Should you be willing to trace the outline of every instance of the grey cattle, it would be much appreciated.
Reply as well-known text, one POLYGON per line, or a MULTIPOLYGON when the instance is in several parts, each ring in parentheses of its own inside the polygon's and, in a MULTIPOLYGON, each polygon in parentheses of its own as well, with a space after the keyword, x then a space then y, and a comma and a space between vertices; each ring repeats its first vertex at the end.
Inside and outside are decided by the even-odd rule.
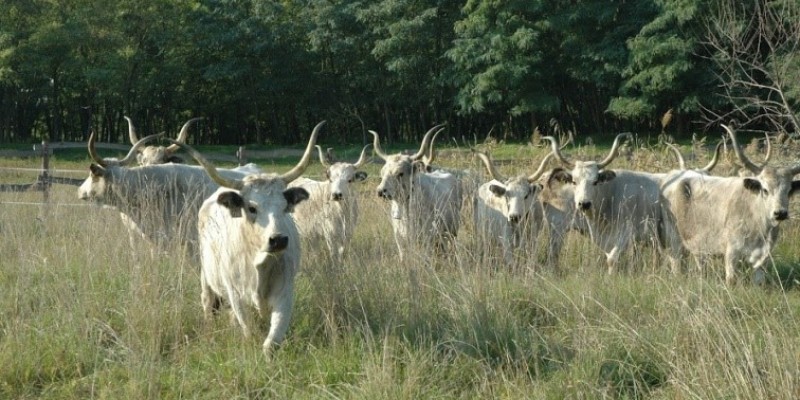
MULTIPOLYGON (((139 149, 137 155, 138 164, 143 166, 148 165, 152 165, 168 163, 183 163, 183 159, 175 154, 180 147, 174 144, 167 147, 161 146, 147 146, 139 149)), ((196 121, 202 120, 202 117, 197 117, 189 120, 183 125, 176 140, 181 143, 185 143, 188 137, 189 126, 196 121)), ((129 130, 129 138, 132 144, 138 143, 139 139, 134 125, 129 117, 124 116, 128 124, 129 130)))
POLYGON ((336 262, 340 262, 353 235, 358 221, 359 214, 358 197, 353 184, 357 182, 363 182, 368 176, 367 172, 360 170, 368 160, 367 151, 368 145, 362 149, 360 157, 355 163, 341 162, 330 162, 317 145, 320 161, 325 168, 326 181, 318 181, 301 177, 291 183, 290 187, 301 187, 308 191, 310 198, 296 207, 293 213, 298 228, 302 236, 311 239, 324 239, 332 258, 336 262))
POLYGON ((542 161, 538 169, 532 174, 527 176, 521 175, 508 178, 501 175, 486 153, 476 151, 475 153, 485 166, 492 180, 481 185, 473 197, 473 217, 476 233, 481 240, 480 248, 492 245, 501 245, 505 262, 510 265, 513 261, 513 250, 524 244, 530 245, 539 233, 544 218, 541 204, 538 200, 538 196, 542 189, 542 185, 537 181, 544 171, 547 163, 552 156, 550 152, 542 161))
POLYGON ((295 277, 300 267, 301 251, 298 232, 289 212, 302 201, 308 199, 309 194, 304 188, 287 186, 303 173, 309 162, 321 123, 313 131, 303 156, 296 166, 284 174, 264 173, 250 174, 241 179, 224 178, 212 164, 191 148, 181 144, 220 187, 204 201, 198 215, 198 229, 201 254, 201 301, 206 318, 211 318, 220 298, 226 299, 230 305, 234 316, 246 337, 252 334, 245 306, 253 305, 262 317, 271 311, 269 332, 262 346, 264 353, 269 355, 273 347, 282 341, 288 328, 293 306, 295 277))
MULTIPOLYGON (((95 135, 91 133, 88 145, 88 150, 93 162, 89 167, 90 175, 78 189, 78 197, 83 200, 90 201, 112 207, 119 211, 124 223, 134 235, 142 237, 158 248, 176 239, 180 243, 194 245, 196 241, 196 215, 203 200, 217 188, 216 183, 209 179, 201 167, 178 164, 163 164, 133 167, 127 167, 132 164, 138 149, 158 135, 149 136, 137 142, 122 160, 100 158, 95 149, 95 135)), ((243 177, 244 173, 229 171, 224 171, 228 177, 243 177)))
POLYGON ((605 169, 617 155, 622 138, 631 134, 621 134, 616 137, 608 156, 601 161, 569 161, 561 154, 555 139, 549 137, 554 153, 561 163, 571 170, 557 169, 552 172, 549 179, 573 185, 574 206, 584 215, 592 241, 605 253, 609 273, 613 273, 620 256, 632 242, 666 246, 674 273, 679 270, 679 259, 680 247, 674 229, 664 217, 660 187, 662 177, 650 173, 626 170, 613 170, 605 169))
POLYGON ((729 285, 735 281, 735 266, 738 261, 747 262, 755 271, 755 283, 762 283, 764 279, 763 265, 769 258, 778 236, 781 222, 789 218, 789 199, 800 187, 800 182, 792 178, 800 172, 800 163, 787 167, 775 167, 765 164, 757 166, 746 157, 736 141, 735 134, 728 126, 722 125, 731 138, 737 158, 753 176, 749 177, 725 177, 691 176, 678 178, 665 185, 663 192, 670 218, 674 220, 684 248, 697 258, 713 255, 724 255, 726 280, 729 285))
POLYGON ((373 131, 369 131, 374 137, 374 152, 386 162, 381 171, 381 181, 377 188, 377 195, 391 203, 391 222, 401 260, 412 245, 432 245, 437 248, 445 247, 456 237, 460 223, 460 213, 462 201, 462 185, 457 176, 444 170, 427 171, 423 160, 432 135, 442 126, 436 126, 428 131, 423 138, 419 151, 413 155, 397 154, 390 155, 383 152, 378 134, 373 131))

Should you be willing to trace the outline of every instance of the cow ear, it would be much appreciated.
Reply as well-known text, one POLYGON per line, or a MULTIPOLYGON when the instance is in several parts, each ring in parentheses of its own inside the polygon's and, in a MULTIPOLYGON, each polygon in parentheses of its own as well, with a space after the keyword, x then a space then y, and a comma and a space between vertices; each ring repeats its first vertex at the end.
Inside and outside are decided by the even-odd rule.
POLYGON ((504 196, 506 192, 505 188, 499 185, 493 184, 489 185, 489 189, 495 196, 500 197, 504 196))
POLYGON ((571 174, 561 167, 557 167, 551 172, 549 177, 547 181, 547 187, 551 187, 553 181, 561 183, 574 183, 571 174))
POLYGON ((287 202, 287 207, 286 212, 292 212, 295 206, 305 200, 309 199, 310 196, 308 191, 306 189, 298 187, 292 187, 294 188, 289 188, 284 191, 283 194, 287 202))
POLYGON ((800 181, 793 181, 791 187, 789 194, 791 197, 796 191, 800 190, 800 181))
POLYGON ((226 191, 219 194, 217 198, 217 203, 228 209, 230 213, 233 218, 240 218, 242 215, 242 210, 245 206, 245 202, 242 196, 238 193, 230 191, 226 191))
POLYGON ((412 167, 414 173, 421 172, 431 172, 427 169, 429 168, 424 162, 420 161, 417 161, 413 162, 412 167))
POLYGON ((763 188, 761 184, 758 180, 750 178, 744 178, 743 180, 743 184, 746 189, 756 194, 759 194, 763 189, 763 188))
POLYGON ((95 177, 103 176, 104 174, 104 169, 98 165, 93 163, 89 167, 91 175, 95 177))
POLYGON ((354 180, 357 181, 363 181, 367 179, 368 175, 368 173, 363 171, 357 171, 354 176, 354 180))
POLYGON ((605 183, 610 181, 614 179, 616 176, 615 172, 611 170, 604 170, 599 172, 597 184, 598 183, 605 183))

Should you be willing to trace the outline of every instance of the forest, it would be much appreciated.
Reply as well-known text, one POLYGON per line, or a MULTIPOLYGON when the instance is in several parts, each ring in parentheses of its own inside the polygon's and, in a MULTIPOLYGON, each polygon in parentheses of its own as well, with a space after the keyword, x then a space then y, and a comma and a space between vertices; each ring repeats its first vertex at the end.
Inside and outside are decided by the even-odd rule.
POLYGON ((204 117, 190 142, 206 144, 293 144, 303 142, 317 122, 324 119, 330 124, 323 142, 365 142, 367 128, 380 132, 388 142, 417 140, 433 124, 448 122, 448 140, 480 140, 489 135, 499 140, 526 141, 533 132, 569 131, 576 135, 612 136, 622 131, 687 137, 735 119, 742 131, 797 134, 800 93, 800 6, 796 0, 756 1, 708 0, 577 1, 551 0, 501 1, 385 0, 282 0, 0 0, 0 142, 83 141, 93 129, 103 141, 126 141, 127 126, 123 116, 130 116, 140 133, 176 132, 188 118, 204 117))

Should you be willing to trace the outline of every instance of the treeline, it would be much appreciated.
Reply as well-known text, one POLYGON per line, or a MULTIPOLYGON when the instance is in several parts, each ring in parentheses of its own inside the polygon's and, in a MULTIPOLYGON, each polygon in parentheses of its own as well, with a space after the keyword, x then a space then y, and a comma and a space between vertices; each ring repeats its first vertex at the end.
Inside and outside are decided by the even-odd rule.
MULTIPOLYGON (((131 116, 141 135, 162 132, 174 133, 190 117, 206 117, 190 140, 206 144, 278 144, 299 142, 321 118, 329 120, 325 141, 360 142, 366 138, 366 129, 375 129, 391 140, 414 140, 435 123, 449 122, 448 134, 455 138, 492 135, 504 139, 525 139, 538 127, 545 133, 557 126, 583 134, 613 133, 621 131, 660 132, 662 115, 672 108, 672 133, 684 134, 703 128, 692 124, 709 116, 721 118, 737 106, 719 80, 726 65, 718 47, 708 45, 709 31, 723 29, 713 23, 732 6, 745 15, 753 8, 786 1, 758 1, 747 4, 720 0, 566 1, 556 0, 497 1, 395 0, 309 0, 303 1, 229 0, 0 0, 0 138, 4 143, 40 140, 84 140, 91 127, 106 141, 127 141, 127 127, 122 115, 131 116)), ((754 29, 744 21, 741 30, 754 29)))

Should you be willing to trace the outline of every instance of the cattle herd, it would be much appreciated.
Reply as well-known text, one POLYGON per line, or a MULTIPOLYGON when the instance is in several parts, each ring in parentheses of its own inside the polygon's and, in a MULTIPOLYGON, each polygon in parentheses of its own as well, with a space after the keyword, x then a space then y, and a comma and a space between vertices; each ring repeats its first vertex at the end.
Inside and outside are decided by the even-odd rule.
MULTIPOLYGON (((800 163, 784 167, 768 166, 770 150, 762 165, 756 165, 742 151, 731 128, 723 125, 737 158, 747 171, 747 176, 727 177, 711 176, 723 143, 717 146, 712 161, 702 169, 687 169, 679 151, 673 146, 680 168, 659 173, 607 168, 617 156, 626 134, 617 135, 608 155, 600 161, 569 159, 554 137, 543 137, 552 148, 533 173, 504 177, 486 152, 474 151, 491 179, 467 194, 459 172, 434 166, 433 142, 444 127, 440 125, 428 130, 415 154, 386 154, 381 146, 379 134, 373 131, 373 152, 384 162, 374 194, 389 203, 389 215, 400 260, 414 250, 446 255, 459 230, 465 196, 472 202, 474 233, 480 249, 499 247, 507 264, 513 262, 514 249, 532 244, 542 230, 548 230, 547 265, 557 271, 565 237, 571 230, 587 237, 605 253, 608 272, 613 273, 621 255, 634 243, 654 246, 669 259, 673 272, 678 272, 685 256, 691 255, 699 267, 711 256, 724 257, 726 284, 734 283, 736 264, 742 262, 755 269, 754 282, 764 282, 764 267, 777 240, 781 223, 789 218, 789 198, 800 186, 794 176, 800 173, 800 163), (560 166, 548 170, 550 160, 557 160, 560 166)), ((317 237, 325 242, 333 263, 341 263, 358 224, 358 195, 352 184, 368 178, 362 167, 369 162, 368 144, 355 163, 335 162, 315 144, 325 121, 314 127, 302 158, 290 171, 280 174, 266 172, 253 165, 230 169, 218 168, 185 143, 192 120, 188 121, 168 147, 146 145, 161 135, 138 138, 131 120, 126 117, 133 147, 123 159, 101 158, 96 152, 94 134, 89 139, 90 175, 79 189, 79 198, 117 209, 133 240, 144 239, 157 249, 175 237, 200 267, 202 308, 209 319, 226 303, 246 336, 250 335, 246 308, 253 305, 261 317, 270 312, 270 329, 262 347, 266 355, 284 338, 292 312, 295 277, 301 265, 301 237, 317 237), (318 181, 302 177, 316 149, 327 180, 318 181), (200 166, 185 165, 175 152, 183 148, 200 166)))

